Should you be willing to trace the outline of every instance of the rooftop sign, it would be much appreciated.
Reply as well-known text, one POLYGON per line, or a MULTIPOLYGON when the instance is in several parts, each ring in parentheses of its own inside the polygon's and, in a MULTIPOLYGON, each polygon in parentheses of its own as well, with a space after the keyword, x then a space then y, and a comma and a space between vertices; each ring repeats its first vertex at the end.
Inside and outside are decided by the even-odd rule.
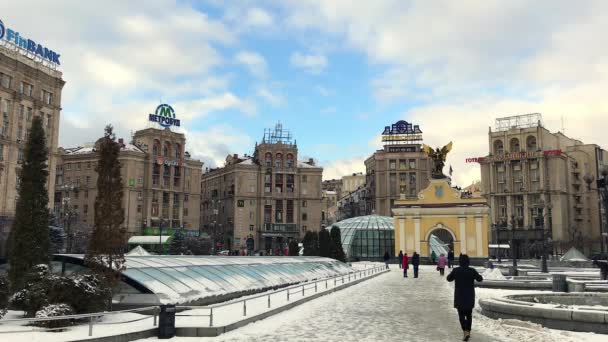
POLYGON ((174 126, 179 127, 180 125, 180 120, 176 118, 175 111, 170 105, 166 104, 160 104, 156 109, 155 114, 149 114, 149 121, 159 123, 162 127, 169 128, 170 126, 174 126))
POLYGON ((19 32, 5 26, 3 22, 0 19, 0 40, 4 40, 17 48, 27 55, 31 54, 53 64, 60 65, 60 54, 30 39, 21 36, 19 32))
POLYGON ((386 126, 382 134, 382 142, 403 142, 422 141, 422 132, 419 127, 419 125, 413 125, 405 121, 401 120, 390 126, 386 126))
POLYGON ((563 150, 559 149, 553 150, 540 151, 528 152, 521 152, 507 153, 499 155, 488 157, 474 157, 465 159, 466 163, 476 163, 493 162, 497 162, 509 160, 534 159, 542 156, 546 157, 555 156, 559 156, 563 154, 563 150))

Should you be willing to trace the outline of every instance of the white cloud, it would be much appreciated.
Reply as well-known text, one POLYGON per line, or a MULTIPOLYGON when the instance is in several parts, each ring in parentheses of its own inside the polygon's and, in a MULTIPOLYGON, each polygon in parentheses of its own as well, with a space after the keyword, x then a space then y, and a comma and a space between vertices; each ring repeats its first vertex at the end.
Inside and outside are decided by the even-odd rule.
POLYGON ((303 54, 299 52, 295 52, 290 56, 290 61, 293 66, 301 68, 310 73, 319 73, 327 67, 328 63, 327 59, 324 55, 318 54, 303 54))
POLYGON ((260 8, 255 7, 249 9, 246 14, 245 21, 246 25, 254 27, 270 27, 274 25, 274 20, 271 14, 264 10, 260 8))
POLYGON ((257 90, 257 95, 262 98, 273 106, 276 107, 280 106, 284 104, 285 100, 282 96, 276 93, 275 93, 265 86, 260 86, 257 90))
POLYGON ((257 112, 255 105, 248 100, 242 99, 230 92, 226 92, 219 95, 198 99, 176 102, 173 108, 181 108, 181 117, 185 120, 192 120, 216 111, 222 111, 232 109, 244 113, 249 116, 254 116, 257 112))
POLYGON ((214 167, 223 166, 226 158, 230 154, 237 154, 242 155, 250 152, 253 148, 253 143, 251 138, 244 132, 230 125, 223 124, 210 127, 203 131, 188 131, 186 136, 188 140, 187 142, 188 148, 193 157, 200 159, 205 163, 204 167, 214 167))
POLYGON ((320 85, 319 84, 316 88, 320 95, 325 96, 329 96, 333 94, 333 92, 329 89, 324 86, 320 85))
POLYGON ((249 51, 240 51, 235 57, 235 61, 240 64, 245 66, 253 76, 260 78, 265 78, 268 72, 267 69, 267 65, 266 61, 263 56, 257 53, 249 51))
POLYGON ((336 160, 330 162, 324 163, 323 168, 324 168, 323 175, 323 180, 332 179, 338 179, 342 177, 353 173, 360 172, 365 173, 365 165, 364 163, 368 156, 358 156, 352 158, 336 160))

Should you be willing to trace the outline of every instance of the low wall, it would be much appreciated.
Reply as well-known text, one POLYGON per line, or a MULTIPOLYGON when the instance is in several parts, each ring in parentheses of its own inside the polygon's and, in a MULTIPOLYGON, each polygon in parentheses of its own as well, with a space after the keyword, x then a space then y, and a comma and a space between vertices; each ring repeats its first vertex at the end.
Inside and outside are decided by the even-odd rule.
POLYGON ((534 301, 542 298, 541 302, 552 302, 552 299, 568 305, 592 305, 596 302, 604 304, 608 301, 608 294, 569 294, 556 293, 547 295, 542 294, 516 295, 498 299, 481 299, 479 303, 483 314, 489 317, 497 319, 516 319, 534 322, 553 329, 608 334, 608 309, 578 309, 563 307, 551 307, 535 305, 534 301), (582 299, 586 302, 580 304, 582 299))

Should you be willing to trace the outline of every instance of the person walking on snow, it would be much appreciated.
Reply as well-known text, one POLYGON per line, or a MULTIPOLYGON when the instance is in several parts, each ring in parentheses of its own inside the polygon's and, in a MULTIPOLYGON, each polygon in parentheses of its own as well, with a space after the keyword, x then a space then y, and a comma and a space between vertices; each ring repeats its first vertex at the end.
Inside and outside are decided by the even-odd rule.
POLYGON ((400 270, 402 268, 403 258, 403 253, 401 249, 398 256, 399 262, 399 266, 400 270))
POLYGON ((431 255, 432 264, 436 264, 437 255, 436 254, 434 250, 432 250, 431 255))
POLYGON ((481 282, 483 279, 481 275, 473 268, 469 267, 470 262, 469 257, 465 254, 461 254, 459 258, 459 267, 454 268, 447 277, 447 281, 450 282, 455 281, 454 292, 454 307, 457 309, 460 323, 464 334, 463 341, 468 341, 471 335, 470 335, 472 323, 472 313, 475 303, 475 281, 481 282))
POLYGON ((439 271, 441 276, 445 275, 444 274, 445 266, 446 266, 448 262, 447 259, 444 254, 440 254, 440 256, 438 260, 437 267, 439 271))
POLYGON ((448 264, 448 268, 452 268, 454 263, 454 253, 452 249, 449 250, 447 258, 448 264))
POLYGON ((388 252, 389 251, 386 251, 383 258, 386 266, 386 269, 389 269, 389 264, 390 256, 388 252))
POLYGON ((404 277, 407 278, 407 271, 409 267, 409 259, 407 253, 404 253, 402 261, 402 265, 404 273, 404 277))
POLYGON ((416 252, 415 251, 412 257, 412 262, 414 274, 414 278, 418 278, 418 273, 420 261, 419 254, 416 252))

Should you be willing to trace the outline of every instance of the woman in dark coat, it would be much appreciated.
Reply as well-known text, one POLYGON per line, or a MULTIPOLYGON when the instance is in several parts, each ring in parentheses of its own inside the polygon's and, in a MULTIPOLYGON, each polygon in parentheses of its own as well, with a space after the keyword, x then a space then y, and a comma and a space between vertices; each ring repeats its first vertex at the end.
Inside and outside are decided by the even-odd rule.
POLYGON ((386 251, 383 258, 386 266, 386 269, 389 269, 389 266, 390 256, 388 252, 389 251, 386 251))
POLYGON ((419 254, 416 252, 414 252, 411 262, 413 266, 414 276, 414 278, 418 278, 418 273, 420 261, 419 254))
POLYGON ((401 249, 398 256, 399 261, 399 265, 400 269, 402 268, 403 260, 403 253, 401 249))
POLYGON ((459 266, 461 267, 454 268, 447 278, 449 282, 455 281, 454 302, 454 307, 457 309, 461 326, 464 336, 462 341, 469 341, 472 322, 472 313, 475 303, 475 296, 474 281, 482 282, 484 278, 473 268, 469 267, 470 262, 468 256, 461 254, 459 258, 459 266))

